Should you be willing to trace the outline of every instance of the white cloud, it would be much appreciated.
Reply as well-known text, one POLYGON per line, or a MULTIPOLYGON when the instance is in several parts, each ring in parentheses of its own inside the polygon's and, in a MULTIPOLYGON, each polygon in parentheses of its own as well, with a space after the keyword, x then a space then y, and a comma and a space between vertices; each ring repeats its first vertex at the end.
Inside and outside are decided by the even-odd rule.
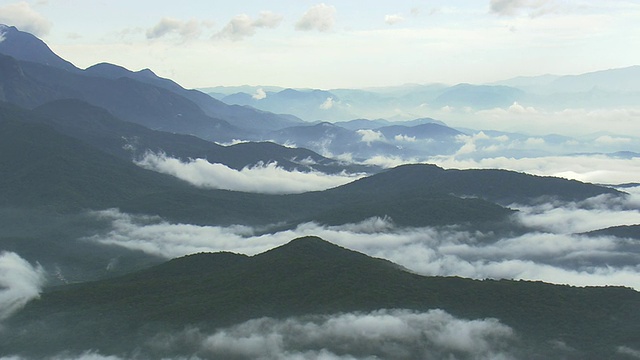
POLYGON ((416 142, 416 137, 414 136, 403 135, 399 134, 394 137, 394 140, 400 142, 416 142))
POLYGON ((28 2, 24 1, 20 1, 20 2, 8 4, 0 7, 0 23, 16 26, 19 29, 31 33, 36 36, 43 36, 48 34, 52 26, 51 22, 34 10, 28 2))
POLYGON ((157 39, 172 34, 176 34, 180 36, 182 40, 187 40, 199 37, 201 33, 201 26, 199 22, 195 20, 184 21, 177 19, 166 17, 160 20, 154 27, 147 30, 145 35, 149 39, 157 39))
MULTIPOLYGON (((612 209, 609 204, 617 204, 617 200, 608 195, 602 195, 591 199, 587 202, 569 203, 558 206, 551 203, 537 206, 530 206, 512 205, 520 210, 517 215, 522 223, 528 226, 560 234, 567 234, 591 231, 606 227, 629 224, 640 224, 640 213, 636 207, 617 205, 612 209)), ((632 195, 625 202, 638 203, 640 197, 632 195)))
POLYGON ((614 144, 627 144, 632 142, 633 140, 629 138, 625 137, 613 137, 609 135, 604 135, 595 139, 595 142, 598 143, 609 145, 614 144))
POLYGON ((310 8, 298 21, 295 25, 295 30, 307 31, 316 30, 322 32, 326 32, 331 30, 335 22, 336 8, 332 6, 321 3, 310 8))
POLYGON ((308 191, 322 190, 346 184, 363 176, 346 174, 330 175, 315 171, 305 172, 296 170, 288 171, 278 166, 277 163, 261 164, 251 167, 246 167, 241 170, 232 169, 223 164, 217 163, 210 163, 204 159, 194 159, 186 162, 160 154, 149 152, 135 164, 147 169, 175 176, 196 186, 210 188, 250 192, 278 194, 291 193, 300 193, 308 191))
POLYGON ((256 100, 261 100, 266 98, 267 96, 266 92, 261 88, 257 89, 255 94, 251 97, 256 100))
POLYGON ((391 14, 385 16, 385 23, 389 25, 394 25, 402 22, 405 20, 403 16, 399 14, 391 14))
POLYGON ((356 133, 362 137, 360 141, 370 144, 373 142, 380 141, 384 141, 385 139, 384 135, 379 131, 368 129, 361 129, 356 131, 356 133))
POLYGON ((532 146, 530 145, 536 146, 540 146, 545 144, 545 140, 541 138, 527 138, 524 143, 527 145, 532 146))
POLYGON ((24 306, 30 300, 38 297, 45 280, 45 271, 39 266, 33 266, 16 254, 11 252, 0 252, 0 320, 3 320, 24 306))
POLYGON ((516 102, 514 102, 508 109, 509 112, 512 113, 526 114, 527 113, 532 114, 536 114, 537 110, 533 107, 525 107, 516 102))
POLYGON ((505 169, 524 172, 531 174, 545 176, 554 176, 586 182, 606 184, 616 184, 636 182, 640 182, 640 158, 617 158, 601 155, 583 155, 579 156, 549 156, 516 158, 510 157, 490 157, 478 159, 462 158, 455 156, 438 156, 429 158, 425 161, 446 168, 468 169, 473 168, 492 168, 505 169))
POLYGON ((504 352, 505 344, 516 339, 512 329, 495 319, 465 320, 456 318, 441 310, 433 310, 423 313, 405 310, 379 310, 368 313, 351 313, 279 320, 268 318, 255 319, 214 333, 205 337, 201 346, 205 352, 213 357, 221 356, 269 359, 373 359, 385 358, 404 359, 429 358, 447 358, 461 355, 471 358, 501 358, 510 357, 504 352))
POLYGON ((263 11, 257 19, 253 19, 245 14, 238 15, 231 19, 227 25, 213 37, 229 39, 233 41, 238 41, 248 37, 253 36, 258 28, 276 28, 281 22, 283 18, 281 15, 268 11, 263 11))
POLYGON ((327 99, 318 107, 323 110, 327 110, 331 109, 334 105, 334 99, 331 97, 327 97, 327 99))

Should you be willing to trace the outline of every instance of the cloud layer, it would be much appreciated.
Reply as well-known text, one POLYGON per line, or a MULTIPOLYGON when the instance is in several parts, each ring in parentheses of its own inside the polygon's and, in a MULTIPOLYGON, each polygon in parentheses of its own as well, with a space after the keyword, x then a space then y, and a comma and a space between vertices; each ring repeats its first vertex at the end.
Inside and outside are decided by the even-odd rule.
MULTIPOLYGON (((457 318, 441 310, 431 310, 427 312, 418 312, 406 310, 383 310, 366 313, 350 313, 282 319, 265 318, 255 319, 208 334, 194 328, 175 334, 158 334, 146 344, 158 353, 173 353, 177 348, 182 356, 170 357, 175 360, 226 359, 292 360, 307 359, 339 360, 445 358, 494 359, 514 359, 513 345, 516 341, 516 335, 512 329, 495 319, 466 320, 457 318)), ((77 356, 61 355, 49 357, 54 360, 125 360, 116 356, 104 356, 94 352, 86 352, 77 356)), ((22 356, 1 357, 0 360, 28 360, 22 356)))
POLYGON ((595 237, 573 234, 621 224, 640 224, 640 190, 624 200, 616 200, 600 196, 583 203, 560 203, 535 207, 523 207, 513 219, 514 225, 532 227, 532 232, 513 235, 500 235, 492 231, 481 231, 456 227, 430 228, 397 228, 390 218, 373 218, 360 223, 337 226, 328 226, 311 223, 300 224, 294 229, 265 234, 266 229, 254 229, 244 226, 222 227, 167 223, 158 218, 142 218, 121 213, 116 210, 103 211, 95 215, 112 221, 112 231, 95 235, 86 240, 124 247, 170 258, 202 251, 229 251, 253 255, 286 243, 297 237, 313 235, 372 256, 388 259, 416 272, 426 275, 458 276, 481 279, 490 278, 524 279, 582 286, 591 285, 622 285, 640 289, 640 241, 605 236, 595 237))
POLYGON ((322 190, 346 184, 363 176, 346 174, 330 175, 317 172, 288 171, 279 167, 275 162, 267 164, 259 164, 253 167, 246 167, 239 171, 218 163, 210 163, 204 159, 196 159, 186 162, 160 154, 149 152, 135 164, 147 169, 175 176, 192 184, 199 187, 271 194, 300 193, 309 191, 322 190))
POLYGON ((389 358, 400 359, 466 357, 477 359, 503 357, 509 357, 504 348, 514 340, 513 330, 494 319, 474 320, 470 321, 458 319, 441 310, 434 310, 423 313, 401 310, 380 310, 369 313, 350 313, 331 316, 321 316, 280 320, 265 318, 249 321, 204 337, 201 343, 201 351, 205 356, 256 359, 306 359, 310 358, 331 359, 370 359, 389 358))
POLYGON ((45 271, 39 266, 33 266, 16 254, 12 252, 0 252, 0 320, 3 320, 24 306, 30 300, 38 297, 45 280, 45 271))

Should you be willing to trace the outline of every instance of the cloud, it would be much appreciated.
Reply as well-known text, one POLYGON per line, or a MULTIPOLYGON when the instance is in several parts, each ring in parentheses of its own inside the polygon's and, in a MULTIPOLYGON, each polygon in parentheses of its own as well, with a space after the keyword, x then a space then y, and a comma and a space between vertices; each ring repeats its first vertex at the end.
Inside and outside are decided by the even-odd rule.
MULTIPOLYGON (((461 150, 455 156, 438 156, 427 158, 425 162, 432 163, 447 168, 465 169, 478 168, 488 169, 492 168, 513 170, 541 176, 553 176, 600 184, 616 184, 636 182, 640 182, 640 158, 636 157, 630 158, 617 158, 604 155, 549 156, 529 157, 518 158, 501 156, 495 157, 487 157, 476 159, 460 157, 461 150)), ((477 147, 476 143, 469 143, 472 145, 465 145, 470 152, 469 147, 476 146, 475 151, 484 151, 485 147, 477 147)), ((412 162, 411 158, 402 163, 412 162)))
POLYGON ((262 11, 257 19, 253 19, 245 14, 238 15, 231 19, 227 25, 213 37, 227 39, 234 41, 239 41, 247 37, 253 36, 258 28, 268 28, 272 29, 278 27, 283 18, 281 15, 268 11, 262 11))
POLYGON ((45 271, 39 266, 33 266, 16 254, 11 252, 0 252, 0 320, 3 320, 21 308, 30 300, 39 297, 40 292, 45 280, 45 271))
POLYGON ((327 99, 318 107, 323 110, 327 110, 331 109, 334 105, 334 99, 331 97, 327 97, 327 99))
POLYGON ((400 142, 416 142, 416 137, 414 136, 403 135, 399 134, 394 137, 394 140, 400 142))
POLYGON ((516 16, 523 10, 530 10, 529 17, 537 17, 552 12, 556 8, 552 6, 554 1, 546 0, 490 0, 490 12, 494 13, 501 16, 516 16))
POLYGON ((52 26, 51 22, 30 7, 31 5, 27 1, 21 1, 19 2, 5 5, 0 8, 0 23, 2 23, 15 26, 21 30, 31 33, 36 36, 44 36, 48 34, 52 26))
POLYGON ((246 167, 241 170, 232 169, 223 164, 217 163, 210 163, 205 159, 193 159, 186 162, 160 154, 149 152, 135 164, 147 169, 171 175, 179 178, 199 187, 271 194, 300 193, 310 191, 322 190, 346 184, 363 176, 346 174, 330 175, 315 171, 305 172, 296 170, 288 171, 278 166, 275 162, 267 164, 258 164, 252 167, 246 167))
MULTIPOLYGON (((279 319, 266 317, 250 320, 209 333, 196 328, 189 328, 177 333, 159 333, 146 342, 157 359, 158 351, 182 355, 170 357, 175 360, 225 359, 299 360, 304 359, 339 360, 412 359, 509 359, 516 358, 518 340, 515 331, 510 327, 493 318, 469 320, 458 318, 442 310, 436 309, 423 312, 400 309, 382 309, 374 311, 302 316, 279 319)), ((133 357, 104 356, 92 351, 85 352, 79 355, 61 355, 47 357, 53 360, 120 360, 145 358, 147 348, 140 348, 133 357)), ((0 357, 0 360, 27 360, 21 356, 0 357)))
POLYGON ((261 88, 257 89, 255 94, 251 97, 256 100, 261 100, 266 98, 267 96, 266 92, 261 88))
POLYGON ((637 350, 629 347, 623 346, 621 346, 617 348, 617 353, 628 356, 628 357, 633 358, 640 359, 640 350, 637 350))
POLYGON ((266 318, 251 320, 204 337, 200 347, 208 356, 215 357, 277 359, 370 359, 389 358, 400 359, 465 357, 474 358, 505 358, 509 354, 505 352, 506 346, 515 340, 514 330, 495 319, 467 320, 459 319, 441 310, 433 310, 423 313, 404 310, 379 310, 368 313, 354 313, 314 316, 281 320, 266 318))
POLYGON ((385 139, 384 135, 379 131, 368 129, 361 129, 356 131, 357 134, 361 136, 361 141, 370 144, 373 142, 380 141, 384 141, 385 139))
POLYGON ((310 8, 298 21, 295 25, 295 30, 306 31, 316 30, 322 32, 326 32, 332 29, 335 22, 336 8, 322 3, 310 8))
POLYGON ((581 286, 622 285, 640 289, 640 240, 624 239, 606 236, 592 237, 572 233, 619 225, 640 224, 640 188, 630 190, 631 195, 623 198, 598 197, 579 203, 556 203, 538 207, 512 206, 520 211, 512 217, 513 224, 519 227, 528 227, 531 231, 521 234, 504 234, 492 231, 480 231, 459 226, 414 228, 397 227, 391 218, 372 218, 358 223, 335 226, 328 226, 315 223, 303 223, 291 229, 270 233, 268 228, 255 229, 244 226, 217 227, 167 223, 161 219, 129 215, 114 210, 92 213, 97 216, 112 223, 111 231, 90 236, 87 240, 146 252, 155 255, 170 258, 203 251, 227 251, 253 255, 286 243, 295 238, 305 236, 317 236, 339 245, 376 257, 387 259, 423 275, 444 276, 459 276, 478 279, 520 279, 581 286))
POLYGON ((632 142, 633 141, 631 138, 623 137, 613 137, 609 135, 604 135, 595 139, 596 144, 597 143, 609 145, 612 144, 627 144, 632 142))
POLYGON ((385 23, 389 25, 394 25, 402 22, 405 20, 403 16, 399 14, 393 14, 389 15, 386 15, 385 18, 385 23))
POLYGON ((154 27, 147 30, 145 35, 149 39, 157 39, 168 35, 175 34, 179 35, 184 40, 194 39, 200 36, 201 32, 201 26, 199 22, 195 20, 184 21, 172 18, 164 17, 154 27))

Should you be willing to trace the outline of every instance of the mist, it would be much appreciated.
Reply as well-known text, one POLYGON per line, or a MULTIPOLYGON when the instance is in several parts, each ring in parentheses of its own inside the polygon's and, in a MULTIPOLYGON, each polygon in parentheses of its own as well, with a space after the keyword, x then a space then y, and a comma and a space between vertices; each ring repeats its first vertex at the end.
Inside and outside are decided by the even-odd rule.
MULTIPOLYGON (((435 309, 424 312, 399 309, 383 309, 370 312, 359 312, 328 315, 313 315, 283 319, 265 318, 254 319, 210 333, 196 328, 189 328, 177 333, 160 333, 150 338, 130 357, 105 356, 90 351, 77 355, 59 355, 50 358, 57 360, 112 360, 161 358, 168 359, 263 359, 267 360, 324 359, 346 360, 385 359, 451 358, 478 359, 516 359, 519 340, 513 329, 493 318, 470 320, 457 318, 444 311, 435 309)), ((0 358, 0 360, 27 360, 28 358, 15 356, 0 358)))
POLYGON ((23 307, 29 301, 38 297, 45 282, 45 271, 38 265, 34 266, 22 258, 18 254, 11 252, 0 252, 0 320, 5 319, 23 307))
POLYGON ((605 197, 596 197, 580 203, 559 203, 542 205, 537 207, 523 207, 511 218, 515 226, 527 226, 531 231, 518 235, 498 235, 490 230, 480 231, 459 226, 408 228, 396 226, 391 218, 372 218, 359 223, 336 226, 328 226, 312 222, 301 224, 292 229, 264 234, 263 230, 244 226, 219 227, 169 223, 160 219, 134 216, 111 210, 94 214, 111 220, 112 228, 109 232, 93 235, 85 240, 142 251, 158 256, 172 258, 198 252, 228 251, 250 255, 260 253, 303 236, 318 236, 330 242, 374 256, 390 260, 422 275, 459 276, 480 279, 484 278, 538 280, 553 283, 582 286, 593 285, 621 285, 640 289, 640 241, 609 236, 588 236, 579 233, 617 225, 640 224, 640 213, 637 209, 640 198, 640 191, 634 187, 631 194, 622 200, 605 197))
POLYGON ((304 172, 296 170, 289 171, 282 168, 275 162, 265 164, 259 163, 252 167, 246 167, 238 171, 219 163, 210 163, 205 159, 194 159, 184 162, 179 159, 168 157, 163 154, 156 154, 152 152, 147 152, 144 157, 136 162, 137 165, 147 169, 171 175, 188 182, 198 187, 270 194, 283 194, 300 193, 309 191, 324 190, 342 185, 363 177, 363 174, 345 174, 329 175, 316 171, 304 172))

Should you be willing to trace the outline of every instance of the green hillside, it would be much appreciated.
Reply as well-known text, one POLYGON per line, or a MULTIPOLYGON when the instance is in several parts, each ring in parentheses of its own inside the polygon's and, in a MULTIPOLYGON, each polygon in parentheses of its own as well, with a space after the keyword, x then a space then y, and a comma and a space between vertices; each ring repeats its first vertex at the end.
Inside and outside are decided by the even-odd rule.
POLYGON ((640 343, 640 293, 624 287, 583 288, 524 281, 471 280, 459 278, 419 276, 406 271, 393 263, 342 248, 315 237, 306 237, 252 257, 227 253, 197 254, 173 260, 153 268, 111 280, 62 287, 45 293, 40 300, 34 300, 8 322, 7 326, 19 330, 0 340, 0 347, 6 353, 18 352, 37 354, 66 350, 96 349, 104 353, 127 353, 137 348, 144 352, 144 341, 158 332, 174 332, 193 325, 206 331, 265 316, 280 318, 313 314, 325 314, 382 309, 411 309, 415 310, 442 309, 457 317, 472 319, 492 317, 513 328, 522 340, 522 346, 533 353, 550 355, 548 344, 560 341, 576 350, 566 358, 608 358, 614 355, 618 346, 637 347, 640 343))

